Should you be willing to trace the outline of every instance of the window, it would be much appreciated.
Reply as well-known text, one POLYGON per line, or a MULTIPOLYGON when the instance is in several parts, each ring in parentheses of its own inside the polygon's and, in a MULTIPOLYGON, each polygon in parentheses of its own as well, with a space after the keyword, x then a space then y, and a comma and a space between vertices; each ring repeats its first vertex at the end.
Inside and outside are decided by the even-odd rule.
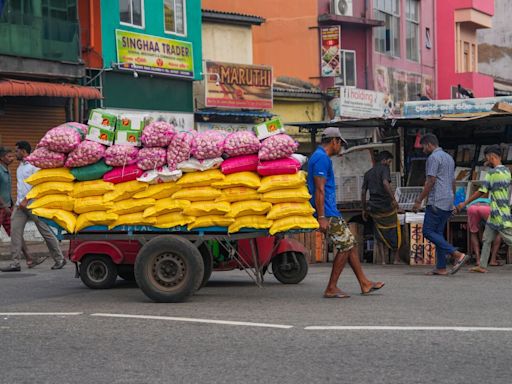
POLYGON ((471 72, 470 59, 470 43, 466 42, 464 42, 463 45, 463 72, 471 72))
POLYGON ((357 79, 356 70, 356 52, 351 50, 340 50, 341 68, 341 72, 339 80, 337 83, 338 85, 347 86, 356 86, 357 79))
POLYGON ((406 5, 406 53, 407 59, 418 62, 419 60, 419 49, 420 45, 419 40, 419 23, 420 17, 419 0, 407 0, 406 5))
POLYGON ((120 19, 121 23, 133 26, 140 28, 144 28, 144 12, 143 14, 144 6, 144 0, 119 0, 120 12, 120 19))
POLYGON ((375 0, 374 5, 374 18, 384 22, 384 26, 374 29, 375 51, 398 57, 400 57, 400 0, 375 0))
POLYGON ((182 35, 186 35, 185 5, 185 0, 164 0, 164 20, 165 32, 177 34, 182 35))

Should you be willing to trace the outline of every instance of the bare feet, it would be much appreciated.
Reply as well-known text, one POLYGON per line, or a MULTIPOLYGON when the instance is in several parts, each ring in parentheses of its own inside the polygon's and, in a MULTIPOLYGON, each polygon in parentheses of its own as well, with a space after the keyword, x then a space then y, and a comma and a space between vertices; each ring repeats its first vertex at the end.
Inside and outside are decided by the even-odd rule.
POLYGON ((326 290, 323 297, 326 298, 348 298, 351 296, 346 293, 340 290, 341 289, 337 289, 333 291, 330 291, 326 290))

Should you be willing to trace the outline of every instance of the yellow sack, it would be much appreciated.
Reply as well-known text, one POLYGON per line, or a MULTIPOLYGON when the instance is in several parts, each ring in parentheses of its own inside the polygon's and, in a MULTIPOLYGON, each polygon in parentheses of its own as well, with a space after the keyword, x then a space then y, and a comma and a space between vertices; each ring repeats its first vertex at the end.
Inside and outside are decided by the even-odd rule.
POLYGON ((58 209, 40 208, 32 209, 32 213, 37 216, 49 219, 54 221, 61 227, 69 233, 73 233, 75 229, 76 222, 77 220, 76 215, 68 211, 58 209))
POLYGON ((94 212, 89 212, 79 215, 76 222, 75 233, 85 228, 93 226, 108 226, 117 220, 118 216, 117 214, 107 212, 103 211, 92 211, 94 212))
POLYGON ((293 189, 282 189, 264 193, 261 198, 263 200, 275 204, 281 203, 302 202, 306 202, 310 200, 311 196, 309 193, 307 188, 304 186, 299 188, 293 189))
POLYGON ((143 183, 136 180, 115 184, 114 187, 114 191, 108 192, 103 196, 106 201, 115 201, 113 202, 124 200, 131 198, 135 194, 144 191, 148 188, 148 183, 143 183))
POLYGON ((264 216, 260 215, 249 215, 247 216, 243 216, 236 219, 234 223, 229 226, 228 231, 230 233, 234 233, 239 232, 242 228, 253 229, 269 229, 272 225, 273 221, 269 220, 264 216))
POLYGON ((189 216, 195 216, 193 217, 212 215, 223 215, 227 214, 230 210, 230 204, 227 202, 221 202, 205 201, 203 202, 194 202, 188 207, 183 210, 183 214, 189 216))
POLYGON ((179 226, 184 226, 194 222, 196 217, 186 216, 181 213, 170 213, 162 215, 156 217, 156 223, 154 226, 158 228, 173 228, 179 226))
POLYGON ((257 192, 264 193, 269 192, 274 190, 283 189, 298 188, 305 185, 306 181, 306 173, 302 171, 295 174, 274 175, 265 177, 261 181, 261 185, 257 192))
POLYGON ((28 207, 30 209, 41 208, 54 209, 58 209, 66 211, 73 211, 74 207, 74 200, 72 197, 65 195, 47 195, 33 201, 28 207))
POLYGON ((51 169, 43 169, 36 172, 27 178, 25 182, 33 186, 43 183, 48 182, 71 182, 75 180, 75 177, 73 176, 68 168, 53 168, 51 169))
POLYGON ((259 200, 262 196, 254 189, 243 187, 236 187, 234 188, 227 188, 222 190, 222 195, 215 200, 218 201, 222 201, 233 202, 249 200, 259 200))
POLYGON ((156 217, 144 217, 142 212, 138 212, 124 215, 120 215, 113 223, 109 225, 109 229, 116 228, 114 227, 126 225, 132 226, 147 225, 153 226, 156 222, 156 217))
POLYGON ((175 200, 171 198, 162 199, 156 200, 155 205, 145 209, 144 213, 144 217, 158 216, 170 213, 180 213, 186 208, 191 205, 191 202, 186 200, 175 200))
POLYGON ((56 194, 66 195, 73 191, 73 182, 45 182, 40 184, 39 184, 32 188, 28 193, 26 197, 28 199, 35 199, 40 198, 44 196, 51 195, 58 195, 56 194))
POLYGON ((74 188, 72 196, 76 198, 80 198, 92 196, 102 196, 107 193, 114 190, 114 183, 106 182, 102 180, 93 180, 91 181, 86 181, 74 183, 74 188))
POLYGON ((295 229, 318 229, 319 227, 318 221, 312 216, 291 216, 276 220, 275 220, 269 231, 270 234, 273 235, 277 233, 283 232, 295 229))
POLYGON ((179 190, 180 188, 176 183, 172 182, 164 183, 159 184, 151 185, 145 190, 141 192, 136 193, 133 197, 137 199, 148 198, 153 198, 157 200, 171 197, 173 193, 179 190))
POLYGON ((74 210, 75 213, 80 214, 96 211, 108 211, 114 207, 114 203, 109 201, 105 201, 104 196, 92 196, 84 198, 75 199, 74 210))
POLYGON ((155 199, 149 198, 143 199, 129 199, 121 201, 115 203, 113 208, 108 212, 114 213, 118 215, 125 215, 133 213, 142 212, 146 209, 155 205, 155 199))
POLYGON ((193 187, 208 186, 215 182, 223 180, 225 177, 220 170, 216 169, 200 172, 196 172, 188 173, 178 180, 176 184, 181 187, 193 187))
POLYGON ((185 188, 175 192, 172 196, 173 199, 179 199, 191 201, 205 201, 214 200, 221 196, 221 191, 217 189, 210 187, 193 187, 191 188, 185 188))
POLYGON ((252 215, 263 215, 270 211, 272 207, 272 204, 267 202, 263 202, 259 200, 250 200, 248 201, 244 201, 232 203, 230 212, 225 216, 236 218, 243 216, 252 215))
POLYGON ((214 215, 209 215, 207 216, 203 216, 198 218, 192 223, 188 225, 188 230, 191 230, 195 228, 203 228, 219 226, 222 227, 227 227, 234 222, 234 218, 228 218, 224 216, 214 215))
POLYGON ((245 187, 252 188, 256 189, 260 187, 261 183, 260 177, 257 173, 251 172, 238 172, 231 174, 227 175, 224 180, 213 183, 211 186, 220 189, 236 187, 245 187))
POLYGON ((282 203, 273 205, 270 211, 267 216, 268 219, 273 220, 277 220, 288 216, 307 215, 312 215, 315 211, 309 202, 302 202, 300 203, 282 203))

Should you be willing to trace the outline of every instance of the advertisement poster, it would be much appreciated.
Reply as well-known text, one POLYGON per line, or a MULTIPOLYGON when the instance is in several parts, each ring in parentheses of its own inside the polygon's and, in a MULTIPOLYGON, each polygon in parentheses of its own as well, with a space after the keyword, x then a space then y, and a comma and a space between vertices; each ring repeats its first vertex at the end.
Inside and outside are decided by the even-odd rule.
POLYGON ((273 105, 273 96, 272 87, 273 81, 272 72, 272 68, 267 66, 251 65, 206 61, 205 80, 205 103, 206 107, 216 107, 246 109, 271 109, 273 105))
POLYGON ((169 39, 127 31, 120 30, 116 30, 117 61, 119 64, 119 69, 135 70, 148 73, 180 77, 194 79, 192 43, 169 39))
POLYGON ((385 113, 385 98, 383 93, 355 88, 353 87, 340 87, 340 115, 344 117, 357 118, 362 118, 383 117, 385 113))
POLYGON ((333 77, 341 75, 340 51, 341 47, 341 35, 340 26, 332 26, 330 27, 323 27, 320 29, 321 37, 321 59, 322 77, 333 77))
POLYGON ((404 117, 412 118, 417 117, 433 117, 445 115, 491 112, 494 105, 499 102, 512 103, 512 96, 505 96, 503 97, 499 97, 485 98, 445 100, 433 101, 426 101, 406 102, 404 105, 404 117))

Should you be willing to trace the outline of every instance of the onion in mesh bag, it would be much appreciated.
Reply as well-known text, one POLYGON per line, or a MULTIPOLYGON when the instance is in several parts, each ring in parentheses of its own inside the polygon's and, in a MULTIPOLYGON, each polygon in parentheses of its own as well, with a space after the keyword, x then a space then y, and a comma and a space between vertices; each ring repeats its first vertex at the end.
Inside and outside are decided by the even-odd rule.
POLYGON ((191 148, 194 138, 194 131, 184 131, 176 134, 170 144, 167 151, 167 161, 169 169, 172 171, 176 170, 178 164, 189 159, 191 154, 191 148))
POLYGON ((123 145, 117 144, 107 148, 105 154, 105 160, 106 164, 114 167, 118 167, 133 164, 137 162, 139 149, 133 146, 129 145, 123 145))
POLYGON ((175 134, 175 130, 174 126, 166 122, 162 121, 158 121, 151 123, 145 127, 141 136, 141 141, 145 147, 167 147, 170 143, 175 134))
POLYGON ((231 157, 244 155, 248 155, 258 153, 260 146, 260 142, 254 133, 250 131, 242 131, 229 134, 226 138, 224 144, 224 152, 231 157))
POLYGON ((162 148, 142 148, 138 153, 138 159, 137 164, 140 169, 145 170, 149 170, 164 166, 166 162, 166 150, 162 148))
POLYGON ((258 155, 260 160, 274 160, 288 157, 292 155, 298 147, 298 143, 294 141, 291 137, 285 134, 277 134, 279 135, 272 136, 268 138, 263 141, 260 149, 258 155))
POLYGON ((35 149, 25 160, 36 167, 43 169, 54 168, 59 168, 64 166, 66 155, 62 153, 54 152, 45 147, 41 147, 35 149))
POLYGON ((86 166, 97 162, 104 157, 105 153, 105 147, 99 143, 86 140, 79 144, 78 147, 69 154, 65 164, 66 167, 71 168, 86 166))
POLYGON ((224 143, 226 136, 226 131, 209 130, 196 135, 193 142, 191 152, 192 156, 199 160, 211 159, 221 157, 224 151, 224 143))
POLYGON ((37 147, 45 147, 55 152, 68 153, 75 149, 81 142, 85 136, 82 126, 84 125, 77 123, 66 123, 51 129, 46 133, 39 143, 37 147))

